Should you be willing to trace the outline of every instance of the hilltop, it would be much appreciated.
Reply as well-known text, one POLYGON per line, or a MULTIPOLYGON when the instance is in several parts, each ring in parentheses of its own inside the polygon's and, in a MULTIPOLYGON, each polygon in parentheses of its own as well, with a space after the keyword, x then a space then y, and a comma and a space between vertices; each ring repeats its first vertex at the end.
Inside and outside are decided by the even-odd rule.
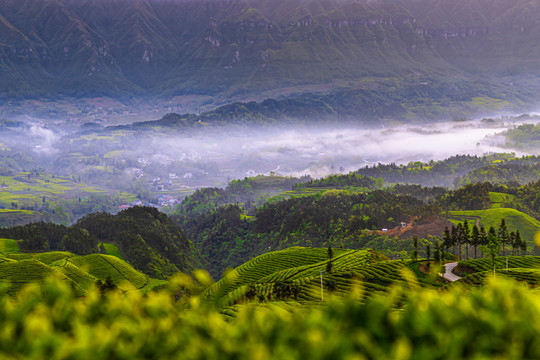
POLYGON ((7 228, 0 228, 0 236, 9 239, 19 240, 18 247, 27 252, 60 251, 67 251, 82 255, 91 255, 99 252, 106 253, 108 248, 112 253, 120 256, 136 269, 154 278, 165 279, 180 271, 190 272, 198 268, 204 268, 205 264, 201 258, 199 252, 178 226, 173 223, 167 216, 154 208, 138 206, 121 211, 116 215, 100 212, 88 214, 69 227, 50 223, 41 222, 7 228))
POLYGON ((39 253, 24 253, 20 252, 16 241, 7 239, 0 239, 0 283, 5 286, 2 290, 13 296, 30 283, 41 283, 50 278, 56 278, 72 287, 79 296, 83 296, 90 289, 95 286, 107 282, 109 287, 117 287, 124 291, 149 289, 165 282, 152 279, 138 271, 118 257, 104 254, 79 255, 69 252, 56 251, 39 253))

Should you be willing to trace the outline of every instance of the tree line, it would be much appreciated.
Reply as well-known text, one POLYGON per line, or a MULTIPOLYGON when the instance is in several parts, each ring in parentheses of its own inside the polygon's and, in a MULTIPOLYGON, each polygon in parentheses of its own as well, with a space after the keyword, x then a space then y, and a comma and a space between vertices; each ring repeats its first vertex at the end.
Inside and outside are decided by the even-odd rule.
POLYGON ((471 227, 466 219, 463 223, 456 224, 456 226, 452 225, 450 229, 446 227, 442 236, 443 241, 442 246, 446 251, 450 251, 461 260, 462 252, 463 247, 465 250, 465 257, 468 259, 471 247, 474 251, 474 259, 478 258, 478 249, 482 250, 482 253, 487 252, 486 247, 490 245, 490 242, 497 241, 501 244, 502 256, 510 255, 507 250, 511 251, 511 255, 522 255, 526 253, 527 249, 527 244, 522 238, 519 230, 509 232, 507 228, 505 219, 502 219, 500 224, 497 229, 492 226, 486 231, 485 226, 478 227, 475 223, 471 227))

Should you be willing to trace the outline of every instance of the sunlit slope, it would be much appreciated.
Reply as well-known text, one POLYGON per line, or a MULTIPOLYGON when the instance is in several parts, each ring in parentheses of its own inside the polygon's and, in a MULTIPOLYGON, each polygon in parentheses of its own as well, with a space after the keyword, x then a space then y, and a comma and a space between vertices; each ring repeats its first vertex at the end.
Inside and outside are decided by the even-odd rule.
MULTIPOLYGON (((279 303, 281 308, 283 302, 310 303, 320 302, 322 298, 330 295, 339 296, 347 296, 355 289, 362 289, 362 299, 374 294, 387 291, 388 287, 397 282, 407 282, 406 275, 402 270, 410 264, 403 261, 384 261, 374 262, 373 254, 366 250, 350 250, 334 249, 330 267, 327 248, 309 248, 295 247, 280 251, 272 252, 259 256, 231 271, 226 276, 204 292, 202 298, 221 307, 226 307, 247 302, 266 303, 279 303), (321 289, 321 272, 322 274, 322 292, 321 289)), ((229 307, 227 311, 233 311, 229 307)))
POLYGON ((57 276, 66 280, 66 278, 49 266, 35 259, 27 259, 16 261, 2 261, 0 257, 0 284, 6 287, 9 294, 14 294, 27 284, 37 282, 41 282, 51 276, 57 276))
MULTIPOLYGON (((525 283, 531 287, 537 287, 540 283, 540 257, 536 256, 508 256, 506 257, 500 257, 496 258, 495 268, 496 276, 500 277, 509 278, 525 283), (508 263, 508 270, 506 267, 508 263)), ((479 259, 467 260, 459 262, 458 269, 468 275, 453 283, 452 286, 468 287, 473 286, 481 286, 485 285, 487 279, 493 275, 491 260, 488 258, 483 258, 479 259)))
POLYGON ((524 213, 514 209, 508 208, 491 208, 493 209, 481 210, 453 211, 448 212, 452 220, 457 221, 464 221, 466 218, 470 224, 475 223, 483 225, 487 229, 491 226, 497 228, 500 224, 502 219, 504 218, 509 232, 519 230, 522 238, 526 241, 529 249, 534 247, 534 237, 536 233, 540 231, 540 223, 539 221, 524 213))
POLYGON ((8 239, 4 239, 0 238, 0 254, 15 253, 19 251, 19 247, 17 242, 16 240, 8 239))
POLYGON ((9 253, 5 254, 6 257, 17 261, 24 260, 30 260, 32 259, 37 260, 47 265, 49 265, 54 262, 64 258, 71 257, 76 255, 72 253, 63 251, 50 251, 52 252, 36 253, 9 253))
MULTIPOLYGON (((223 278, 203 293, 203 299, 219 303, 222 298, 227 294, 246 284, 254 283, 259 281, 263 278, 277 272, 306 265, 312 265, 328 259, 328 254, 327 249, 321 248, 314 248, 292 247, 285 250, 266 253, 259 256, 253 259, 231 271, 223 278)), ((334 256, 338 256, 345 250, 334 250, 334 256)))
POLYGON ((140 272, 137 271, 127 263, 115 256, 98 254, 93 254, 91 255, 81 256, 69 259, 71 263, 95 277, 103 281, 105 281, 108 276, 110 276, 114 283, 121 285, 127 289, 138 289, 144 287, 148 281, 148 277, 140 272))
POLYGON ((27 284, 41 282, 47 278, 53 276, 70 283, 79 295, 83 295, 85 291, 98 282, 111 278, 114 284, 123 290, 130 290, 141 289, 148 284, 148 277, 132 268, 129 264, 114 256, 96 254, 84 256, 78 256, 68 252, 50 252, 33 254, 16 253, 0 255, 0 283, 9 294, 14 294, 27 284))

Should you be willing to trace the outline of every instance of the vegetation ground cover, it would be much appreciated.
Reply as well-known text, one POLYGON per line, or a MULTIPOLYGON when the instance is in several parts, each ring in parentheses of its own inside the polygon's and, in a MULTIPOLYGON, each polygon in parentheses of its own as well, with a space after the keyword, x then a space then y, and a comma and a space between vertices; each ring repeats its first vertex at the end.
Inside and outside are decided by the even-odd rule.
POLYGON ((100 243, 100 248, 102 245, 105 250, 105 254, 115 256, 121 259, 122 259, 121 254, 120 256, 119 250, 117 246, 111 243, 100 243))
POLYGON ((0 237, 0 254, 12 253, 16 253, 20 250, 18 244, 16 240, 8 239, 1 239, 0 237))
POLYGON ((540 230, 540 222, 527 214, 511 208, 491 208, 493 209, 481 210, 453 211, 449 211, 450 219, 456 223, 468 219, 469 223, 472 221, 477 221, 487 229, 492 226, 496 229, 500 224, 502 219, 505 219, 509 231, 514 231, 519 230, 523 239, 527 242, 529 248, 534 248, 534 240, 535 236, 540 230))
POLYGON ((89 354, 95 359, 151 357, 155 359, 185 358, 190 359, 226 358, 243 359, 346 359, 360 357, 367 359, 476 359, 498 358, 535 359, 540 357, 540 348, 537 341, 540 328, 538 322, 530 320, 540 317, 539 296, 522 286, 500 279, 489 281, 485 287, 464 292, 459 286, 444 291, 435 291, 423 288, 396 286, 383 296, 374 296, 363 302, 353 295, 340 299, 326 298, 324 305, 312 306, 308 312, 292 303, 253 305, 239 305, 232 309, 233 317, 224 315, 210 307, 202 306, 197 296, 178 296, 180 289, 192 289, 183 277, 174 279, 164 291, 143 295, 137 292, 120 293, 114 290, 103 293, 93 287, 82 300, 69 285, 59 281, 46 281, 39 286, 24 289, 14 300, 0 290, 0 310, 4 331, 0 332, 0 356, 4 358, 58 358, 87 359, 89 354))
MULTIPOLYGON (((108 279, 116 286, 125 291, 129 290, 142 289, 146 292, 159 285, 163 285, 166 281, 154 279, 150 279, 145 275, 137 271, 124 261, 114 256, 98 254, 84 256, 80 256, 67 252, 53 251, 41 253, 3 253, 0 257, 0 282, 7 288, 7 292, 12 296, 24 287, 32 283, 39 283, 51 276, 55 276, 69 283, 76 289, 79 296, 83 295, 99 281, 104 282, 108 279)), ((0 244, 6 243, 11 244, 11 242, 0 241, 0 244)))

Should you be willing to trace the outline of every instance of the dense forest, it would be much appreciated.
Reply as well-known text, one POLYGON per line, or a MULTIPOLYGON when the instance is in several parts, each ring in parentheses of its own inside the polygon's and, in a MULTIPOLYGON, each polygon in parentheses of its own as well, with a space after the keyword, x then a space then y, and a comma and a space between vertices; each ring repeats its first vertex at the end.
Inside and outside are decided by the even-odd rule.
POLYGON ((73 225, 68 227, 51 223, 32 223, 27 225, 0 229, 0 237, 21 240, 20 245, 21 249, 27 251, 38 251, 61 250, 70 251, 76 254, 88 254, 103 251, 97 244, 102 243, 112 243, 118 246, 121 255, 135 268, 150 276, 161 279, 166 278, 180 271, 191 271, 197 268, 204 268, 205 264, 200 255, 182 231, 163 213, 154 208, 137 206, 125 210, 116 215, 100 212, 88 214, 73 225))

